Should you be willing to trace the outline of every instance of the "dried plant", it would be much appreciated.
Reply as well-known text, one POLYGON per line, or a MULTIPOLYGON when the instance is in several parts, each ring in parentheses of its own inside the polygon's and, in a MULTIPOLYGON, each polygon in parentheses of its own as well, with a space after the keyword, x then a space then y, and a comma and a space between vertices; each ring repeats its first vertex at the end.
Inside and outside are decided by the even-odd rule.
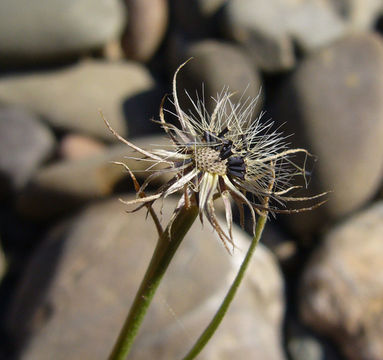
MULTIPOLYGON (((146 171, 151 173, 143 184, 137 190, 137 199, 123 202, 128 205, 139 205, 134 212, 143 206, 182 190, 183 194, 179 207, 183 206, 193 199, 198 205, 201 222, 204 214, 228 250, 228 243, 233 245, 231 197, 239 207, 242 227, 244 223, 243 206, 249 207, 253 223, 253 234, 255 229, 257 210, 265 210, 275 213, 289 213, 310 210, 322 204, 321 202, 312 207, 296 209, 279 208, 275 206, 264 207, 263 199, 267 197, 283 207, 286 201, 306 201, 321 197, 325 193, 310 197, 296 197, 287 195, 301 186, 291 186, 293 177, 300 176, 306 179, 305 159, 311 155, 304 149, 287 149, 287 144, 281 132, 271 130, 274 122, 268 121, 262 124, 262 113, 258 118, 252 119, 258 98, 247 99, 234 105, 231 100, 232 94, 225 87, 215 100, 216 105, 212 114, 208 113, 203 99, 199 99, 195 102, 189 97, 194 111, 186 113, 181 109, 178 99, 176 87, 177 72, 187 63, 183 63, 176 71, 173 81, 173 100, 175 112, 180 128, 166 121, 164 115, 164 98, 160 107, 160 123, 172 142, 171 147, 147 151, 138 147, 123 139, 131 148, 145 156, 139 160, 152 162, 146 171), (151 195, 144 195, 144 191, 152 180, 168 172, 174 173, 174 177, 151 195), (216 217, 214 203, 219 197, 223 200, 226 214, 227 230, 222 229, 216 217), (293 161, 298 152, 305 156, 301 167, 293 161), (271 181, 275 186, 269 188, 271 181)), ((108 123, 108 127, 115 133, 108 123)))
MULTIPOLYGON (((175 111, 164 110, 165 97, 160 105, 160 124, 170 139, 169 147, 150 150, 141 149, 116 133, 104 118, 107 125, 114 135, 142 156, 136 160, 148 162, 147 172, 149 174, 143 184, 139 185, 132 171, 124 164, 134 182, 137 195, 136 199, 122 202, 133 207, 132 212, 146 207, 153 218, 161 239, 166 238, 170 242, 179 241, 179 219, 188 209, 195 208, 194 217, 198 213, 202 223, 205 217, 216 232, 228 251, 232 252, 236 246, 232 235, 233 219, 231 205, 232 199, 239 208, 241 226, 245 224, 244 211, 245 206, 250 210, 253 236, 253 250, 248 252, 249 260, 261 235, 268 213, 289 213, 310 210, 322 205, 324 201, 319 202, 312 206, 289 210, 285 204, 291 201, 307 201, 322 197, 325 193, 309 197, 296 197, 290 194, 301 186, 292 185, 294 177, 300 176, 306 181, 306 159, 312 155, 305 149, 288 149, 286 139, 278 130, 273 130, 273 121, 262 122, 262 114, 253 120, 257 99, 242 98, 235 104, 231 100, 233 94, 225 87, 215 100, 215 108, 211 114, 207 111, 203 97, 193 101, 188 94, 192 107, 191 111, 184 113, 179 103, 176 86, 177 74, 186 62, 176 70, 173 80, 173 103, 175 111), (178 205, 166 230, 164 232, 152 207, 153 202, 178 192, 182 192, 178 205), (174 173, 173 177, 152 194, 147 195, 145 191, 150 182, 165 173, 174 173), (219 199, 223 200, 226 218, 226 228, 222 227, 217 218, 214 203, 219 199), (176 117, 179 127, 165 120, 165 111, 176 117), (303 155, 303 165, 298 165, 297 158, 299 154, 303 155), (257 213, 262 221, 257 225, 257 213)), ((230 303, 247 267, 247 262, 241 269, 237 284, 233 284, 227 305, 230 303)), ((126 336, 126 330, 116 347, 111 359, 125 358, 117 356, 126 336)), ((204 345, 206 338, 198 346, 198 353, 204 345)), ((191 359, 195 355, 188 355, 185 359, 191 359)), ((222 311, 218 324, 226 310, 222 311)), ((153 259, 157 256, 155 251, 153 259)))

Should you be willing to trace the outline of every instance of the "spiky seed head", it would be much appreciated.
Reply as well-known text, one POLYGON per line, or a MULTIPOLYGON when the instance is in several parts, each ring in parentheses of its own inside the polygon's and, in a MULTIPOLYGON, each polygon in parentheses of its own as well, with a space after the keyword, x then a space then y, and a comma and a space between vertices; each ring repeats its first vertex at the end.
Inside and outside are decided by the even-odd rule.
POLYGON ((253 117, 257 99, 242 98, 238 103, 233 103, 227 87, 215 99, 216 105, 214 110, 210 115, 205 108, 204 99, 193 101, 188 94, 193 110, 187 113, 182 110, 178 101, 176 85, 177 74, 186 62, 176 70, 173 80, 173 104, 176 112, 167 111, 176 116, 179 126, 166 122, 163 108, 164 98, 160 107, 160 123, 172 142, 170 149, 143 150, 118 135, 109 127, 118 138, 146 157, 145 161, 153 161, 146 171, 152 172, 137 192, 137 200, 124 202, 129 205, 138 205, 137 210, 143 206, 149 206, 160 197, 164 198, 182 189, 183 193, 178 207, 187 205, 192 201, 196 202, 199 208, 201 222, 204 216, 215 230, 225 246, 229 250, 228 244, 234 245, 232 237, 232 213, 230 199, 234 200, 240 209, 241 224, 244 224, 243 206, 249 207, 253 225, 254 232, 257 212, 296 212, 310 210, 322 204, 322 201, 311 207, 291 210, 278 208, 268 202, 273 201, 283 206, 289 201, 304 201, 318 198, 326 193, 310 197, 294 197, 289 194, 300 186, 291 186, 291 180, 296 176, 306 176, 305 159, 311 155, 304 149, 288 149, 285 139, 281 133, 272 129, 273 123, 270 121, 262 122, 262 113, 258 118, 253 117), (174 172, 175 176, 152 195, 145 196, 144 191, 151 180, 165 172, 174 172), (219 198, 223 199, 226 216, 226 231, 222 227, 216 218, 214 202, 219 198), (297 154, 304 154, 303 166, 296 164, 294 158, 297 154), (158 164, 166 164, 165 168, 157 169, 158 164))

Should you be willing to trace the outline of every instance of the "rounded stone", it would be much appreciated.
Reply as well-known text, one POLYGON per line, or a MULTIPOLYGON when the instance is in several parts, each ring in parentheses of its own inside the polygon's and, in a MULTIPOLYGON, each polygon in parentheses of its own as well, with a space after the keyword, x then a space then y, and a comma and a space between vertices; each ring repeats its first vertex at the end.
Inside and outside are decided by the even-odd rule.
MULTIPOLYGON (((88 207, 71 220, 58 225, 50 232, 30 263, 15 298, 8 320, 8 327, 17 347, 25 343, 19 359, 51 359, 54 352, 56 359, 105 359, 110 351, 120 329, 155 246, 156 233, 153 223, 140 212, 126 215, 124 205, 114 198, 88 207)), ((133 347, 131 355, 133 359, 154 359, 163 360, 180 358, 190 347, 220 304, 248 245, 248 237, 236 228, 234 232, 237 246, 242 249, 231 258, 211 229, 196 222, 185 237, 160 286, 133 347)), ((248 358, 249 354, 262 359, 283 360, 280 331, 283 309, 283 287, 281 275, 277 265, 270 253, 260 245, 257 250, 245 279, 219 330, 201 355, 200 359, 215 359, 248 358)), ((167 199, 164 203, 162 217, 166 223, 177 202, 167 199)))
POLYGON ((4 107, 0 109, 0 194, 4 195, 8 193, 18 191, 22 189, 42 163, 52 154, 55 144, 55 140, 51 131, 33 114, 20 108, 14 107, 4 107))
MULTIPOLYGON (((118 144, 106 148, 103 152, 86 157, 77 159, 60 161, 46 166, 38 170, 28 184, 17 196, 15 205, 19 213, 25 217, 38 221, 55 218, 74 210, 92 200, 103 198, 112 194, 120 183, 124 183, 126 187, 133 184, 127 182, 128 175, 125 169, 112 162, 122 162, 128 165, 130 169, 137 172, 137 178, 148 176, 145 170, 151 163, 136 161, 128 156, 136 157, 136 153, 132 151, 124 144, 118 144)), ((144 138, 134 143, 145 148, 151 148, 151 144, 170 144, 167 138, 157 136, 144 138)), ((160 183, 169 176, 164 176, 157 179, 160 183)))
POLYGON ((128 58, 138 61, 145 62, 150 60, 162 41, 166 31, 168 20, 168 7, 167 0, 125 0, 128 9, 129 21, 123 36, 122 41, 123 50, 128 58))
POLYGON ((133 62, 117 63, 97 61, 82 61, 75 65, 53 70, 48 70, 14 76, 3 77, 0 81, 0 101, 5 103, 16 104, 27 107, 45 118, 47 122, 58 128, 71 131, 76 131, 108 140, 115 139, 106 127, 99 113, 100 108, 116 131, 125 137, 127 133, 128 122, 132 123, 133 132, 150 127, 149 119, 157 112, 159 101, 156 94, 154 80, 146 69, 142 66, 133 62))
POLYGON ((333 229, 326 235, 322 244, 316 249, 307 265, 303 275, 300 292, 300 310, 303 320, 315 331, 319 332, 335 341, 350 360, 379 360, 383 358, 383 345, 382 341, 383 325, 383 265, 382 261, 383 253, 382 239, 383 229, 383 202, 382 201, 355 215, 333 229))
POLYGON ((290 69, 295 65, 296 57, 296 46, 302 52, 312 52, 344 36, 347 32, 347 28, 343 20, 328 3, 320 0, 304 1, 278 0, 233 0, 227 2, 223 12, 224 23, 223 28, 226 35, 246 48, 258 66, 264 71, 273 72, 284 71, 290 69))
POLYGON ((245 47, 251 54, 256 64, 264 70, 271 71, 290 69, 295 64, 295 59, 292 44, 286 31, 286 20, 283 15, 283 11, 276 11, 276 9, 283 10, 273 1, 235 0, 226 3, 224 10, 224 24, 223 29, 228 38, 232 39, 245 47))
POLYGON ((36 0, 32 2, 25 0, 3 0, 0 4, 0 60, 6 61, 33 62, 55 58, 61 58, 65 56, 82 53, 101 46, 114 38, 118 37, 124 25, 124 8, 122 2, 117 0, 69 0, 64 2, 60 0, 36 0))
POLYGON ((317 228, 328 219, 339 218, 361 207, 377 192, 383 172, 383 161, 377 160, 383 158, 383 73, 383 40, 375 34, 359 34, 339 41, 303 61, 294 73, 284 84, 275 98, 276 111, 273 118, 281 122, 286 122, 286 132, 295 134, 291 139, 294 146, 306 148, 318 158, 312 177, 313 192, 333 191, 328 197, 329 201, 326 205, 317 210, 289 218, 290 223, 294 222, 294 227, 301 230, 317 228))
MULTIPOLYGON (((228 43, 212 40, 205 40, 192 43, 188 45, 180 52, 178 64, 188 59, 193 58, 181 70, 177 82, 178 95, 183 109, 192 109, 192 105, 185 91, 189 94, 195 102, 197 91, 202 98, 202 90, 204 94, 205 105, 210 114, 214 110, 216 103, 212 98, 216 98, 226 88, 230 93, 234 93, 230 100, 234 103, 249 98, 255 98, 260 94, 261 88, 261 80, 256 67, 252 63, 245 53, 239 48, 228 43)), ((258 113, 262 105, 261 97, 254 112, 254 118, 258 113)))
POLYGON ((105 145, 101 142, 93 138, 85 136, 80 134, 73 133, 64 136, 61 140, 59 146, 58 152, 63 159, 69 160, 73 160, 87 157, 96 154, 100 153, 106 150, 105 145))

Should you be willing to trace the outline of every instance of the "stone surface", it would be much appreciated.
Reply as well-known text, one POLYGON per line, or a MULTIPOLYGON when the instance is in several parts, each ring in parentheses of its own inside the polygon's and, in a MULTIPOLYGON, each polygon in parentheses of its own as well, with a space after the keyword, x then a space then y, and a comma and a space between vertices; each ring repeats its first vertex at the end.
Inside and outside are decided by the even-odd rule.
POLYGON ((343 21, 329 4, 321 0, 305 1, 277 0, 234 0, 227 3, 224 9, 224 30, 228 37, 243 45, 248 49, 259 66, 266 71, 280 71, 292 68, 295 63, 294 42, 304 51, 313 51, 339 38, 345 34, 347 29, 343 21))
POLYGON ((294 65, 295 61, 292 44, 285 30, 286 26, 286 20, 284 14, 275 9, 275 1, 235 0, 227 3, 224 9, 224 30, 229 37, 234 40, 243 45, 250 51, 256 62, 263 70, 272 71, 288 69, 294 65))
POLYGON ((64 56, 81 53, 101 46, 111 39, 118 37, 125 22, 124 8, 120 0, 69 0, 64 2, 59 0, 39 0, 31 2, 27 0, 3 0, 0 5, 0 60, 14 60, 23 62, 45 60, 51 58, 60 58, 64 56))
MULTIPOLYGON (((343 359, 336 350, 333 344, 329 342, 327 338, 321 337, 314 333, 300 322, 296 317, 300 315, 288 310, 284 323, 284 330, 286 349, 291 360, 338 360, 343 359)), ((296 281, 296 278, 292 281, 296 281)))
MULTIPOLYGON (((40 220, 54 217, 77 208, 87 202, 110 195, 114 191, 116 186, 128 178, 127 172, 122 167, 112 163, 112 161, 124 162, 133 170, 138 170, 137 176, 147 176, 143 172, 151 163, 137 161, 125 158, 129 156, 137 157, 137 153, 132 152, 125 144, 112 146, 102 153, 79 159, 57 162, 40 169, 31 180, 27 187, 20 193, 17 199, 17 208, 20 214, 31 219, 40 220)), ((161 137, 150 137, 135 141, 135 144, 149 149, 151 144, 169 144, 168 140, 161 137)))
POLYGON ((383 358, 383 344, 381 340, 383 331, 383 265, 382 261, 383 253, 382 235, 383 231, 383 202, 380 201, 373 206, 352 217, 329 232, 320 246, 314 253, 305 270, 301 285, 300 309, 303 320, 314 330, 318 331, 337 342, 349 360, 379 360, 383 358))
POLYGON ((105 150, 105 145, 101 142, 93 138, 85 136, 80 134, 73 133, 67 135, 63 137, 60 142, 58 151, 60 156, 64 159, 68 160, 72 160, 89 157, 88 156, 100 153, 105 150))
POLYGON ((341 17, 324 1, 320 0, 305 1, 287 0, 288 14, 291 16, 286 16, 287 22, 287 27, 286 31, 291 34, 292 40, 295 41, 300 50, 307 52, 315 51, 330 44, 334 41, 344 37, 349 31, 349 29, 341 17), (291 2, 294 5, 290 6, 291 2))
MULTIPOLYGON (((237 92, 231 97, 232 103, 248 98, 255 98, 260 94, 261 88, 261 80, 257 70, 248 57, 237 47, 227 43, 211 40, 206 40, 193 43, 187 46, 179 55, 178 64, 192 57, 194 58, 180 71, 177 85, 178 95, 184 109, 192 109, 192 104, 182 89, 186 89, 195 102, 196 98, 196 91, 201 95, 203 87, 206 108, 211 112, 215 107, 216 103, 211 97, 217 98, 217 94, 221 93, 224 87, 229 88, 229 92, 237 92)), ((262 105, 262 102, 260 98, 254 117, 259 112, 262 105)))
POLYGON ((123 135, 127 134, 127 122, 132 123, 132 128, 143 129, 149 122, 150 117, 157 113, 160 97, 153 99, 154 81, 147 70, 140 65, 132 62, 118 63, 95 61, 85 61, 73 66, 22 75, 3 77, 0 81, 0 101, 7 103, 18 104, 29 108, 42 116, 55 127, 67 130, 76 131, 106 139, 113 139, 97 111, 101 108, 105 115, 116 130, 123 135))
POLYGON ((111 41, 106 44, 105 45, 102 50, 102 57, 107 61, 114 61, 112 62, 119 61, 123 61, 124 59, 125 58, 120 39, 116 39, 111 41))
POLYGON ((123 48, 127 57, 134 60, 145 62, 151 58, 163 39, 167 27, 168 17, 168 5, 167 0, 125 0, 128 9, 129 21, 123 36, 122 43, 123 48))
POLYGON ((285 83, 276 96, 275 106, 277 110, 273 117, 279 121, 287 123, 286 132, 296 134, 291 139, 296 146, 308 148, 319 159, 315 165, 311 182, 314 186, 312 192, 332 190, 328 204, 320 209, 289 218, 290 223, 295 222, 295 228, 303 231, 323 225, 326 218, 340 217, 357 209, 367 202, 376 192, 380 183, 383 170, 383 132, 383 45, 381 37, 371 34, 359 34, 340 41, 302 62, 298 69, 285 83))
POLYGON ((296 336, 289 339, 288 344, 288 348, 291 359, 296 360, 322 360, 324 355, 321 347, 315 339, 309 336, 300 335, 302 336, 296 336))
POLYGON ((41 123, 39 119, 34 115, 22 109, 14 107, 2 107, 0 110, 0 195, 20 190, 27 182, 32 175, 43 162, 52 154, 55 143, 54 137, 49 129, 41 123))
MULTIPOLYGON (((29 335, 29 340, 24 347, 20 359, 51 359, 53 352, 56 359, 105 359, 110 351, 154 248, 156 233, 150 219, 146 220, 142 212, 126 215, 125 208, 116 198, 89 207, 69 222, 59 225, 49 234, 29 265, 16 296, 8 321, 8 326, 16 345, 20 346, 25 336, 29 335)), ((184 355, 211 317, 221 300, 248 245, 248 238, 236 228, 234 234, 237 244, 242 250, 230 257, 215 234, 206 225, 204 229, 197 221, 185 238, 159 288, 132 351, 131 359, 176 359, 184 355)), ((284 359, 281 347, 280 328, 283 309, 283 293, 282 278, 275 261, 269 252, 260 244, 245 279, 222 325, 198 359, 243 359, 251 357, 262 359, 279 360, 284 359)), ((164 219, 168 218, 176 203, 168 198, 164 204, 164 219)))
POLYGON ((382 16, 383 12, 383 4, 381 0, 366 0, 362 1, 358 0, 331 0, 331 2, 338 13, 342 17, 347 21, 347 25, 349 26, 354 30, 370 30, 375 24, 379 16, 382 16))

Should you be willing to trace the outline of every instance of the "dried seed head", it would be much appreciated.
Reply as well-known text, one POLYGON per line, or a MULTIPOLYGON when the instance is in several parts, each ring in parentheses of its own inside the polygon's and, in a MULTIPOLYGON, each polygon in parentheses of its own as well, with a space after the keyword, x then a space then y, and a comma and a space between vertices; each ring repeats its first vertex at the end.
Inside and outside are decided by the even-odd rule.
POLYGON ((220 157, 220 152, 216 150, 209 147, 199 147, 195 149, 194 159, 195 165, 200 171, 218 175, 222 176, 226 175, 227 166, 226 168, 227 159, 222 160, 220 157))
POLYGON ((206 217, 228 249, 228 244, 234 245, 232 237, 232 213, 230 199, 234 200, 240 210, 241 224, 244 224, 243 206, 249 207, 255 231, 256 214, 265 211, 286 213, 310 210, 322 204, 321 202, 311 207, 291 210, 277 208, 272 202, 285 206, 287 201, 304 201, 322 197, 325 193, 310 197, 296 197, 289 195, 300 186, 291 185, 292 179, 297 176, 305 178, 306 172, 305 166, 306 158, 311 156, 305 149, 287 149, 285 139, 280 132, 272 130, 273 123, 270 121, 262 122, 262 114, 254 120, 253 115, 257 99, 243 99, 235 105, 230 99, 232 95, 225 87, 215 100, 216 106, 212 114, 207 113, 203 99, 199 99, 195 102, 190 98, 193 111, 187 113, 182 110, 178 101, 176 85, 177 73, 187 63, 183 63, 176 71, 173 80, 173 102, 175 113, 167 111, 178 119, 179 127, 165 121, 163 105, 165 97, 160 106, 160 123, 172 142, 170 149, 161 149, 146 151, 123 139, 109 127, 118 138, 145 156, 145 160, 154 162, 146 170, 152 172, 137 192, 138 199, 124 203, 137 206, 136 210, 144 206, 150 206, 156 199, 165 197, 183 189, 183 195, 178 206, 183 206, 193 201, 198 203, 201 221, 206 217), (166 184, 161 187, 152 195, 146 196, 144 190, 151 180, 165 172, 175 172, 174 177, 166 184), (214 203, 219 197, 224 201, 227 230, 223 230, 216 217, 214 203), (293 158, 298 154, 302 154, 304 158, 302 166, 298 165, 293 158), (166 168, 156 169, 158 164, 167 164, 166 168))

